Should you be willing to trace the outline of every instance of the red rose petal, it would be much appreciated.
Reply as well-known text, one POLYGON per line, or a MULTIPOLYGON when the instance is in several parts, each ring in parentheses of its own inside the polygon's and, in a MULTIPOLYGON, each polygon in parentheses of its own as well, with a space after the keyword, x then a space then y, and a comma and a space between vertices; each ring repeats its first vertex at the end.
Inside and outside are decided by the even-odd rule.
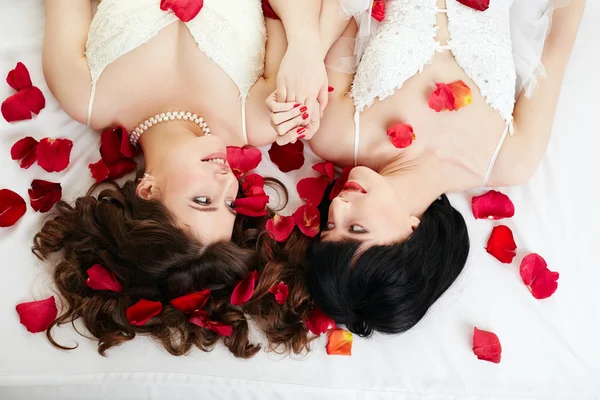
POLYGON ((238 306, 243 304, 247 302, 253 295, 255 286, 258 279, 258 273, 255 269, 254 271, 250 272, 246 277, 237 284, 232 293, 230 299, 231 304, 238 306))
POLYGON ((6 81, 12 88, 18 91, 32 86, 32 83, 29 72, 25 65, 21 62, 18 62, 14 70, 9 71, 6 81))
POLYGON ((264 178, 258 174, 248 174, 244 179, 242 185, 242 189, 245 195, 250 197, 253 196, 265 196, 264 187, 264 178))
POLYGON ((114 273, 108 270, 103 266, 99 264, 96 264, 87 270, 88 277, 85 282, 87 286, 94 290, 104 291, 121 292, 122 290, 122 286, 114 274, 114 273))
POLYGON ((544 299, 550 297, 557 289, 558 285, 559 273, 551 271, 547 268, 547 263, 541 256, 535 253, 531 253, 522 260, 520 267, 520 273, 522 280, 536 299, 544 299))
POLYGON ((491 190, 482 195, 473 197, 472 200, 472 210, 473 214, 476 219, 486 219, 497 220, 505 218, 510 218, 514 216, 515 210, 514 205, 507 195, 494 190, 491 190))
POLYGON ((296 141, 295 143, 291 143, 281 146, 276 143, 272 143, 270 150, 268 151, 271 161, 278 166, 281 172, 288 172, 299 169, 303 166, 305 160, 304 155, 304 143, 301 141, 296 141))
POLYGON ((124 158, 107 165, 109 172, 108 179, 116 179, 121 177, 133 171, 137 168, 137 162, 133 159, 124 158))
POLYGON ((191 314, 197 311, 202 309, 205 305, 210 296, 211 291, 205 288, 204 290, 175 298, 170 301, 170 304, 176 309, 185 313, 191 314))
POLYGON ((237 178, 240 178, 258 166, 262 159, 262 155, 259 149, 247 146, 242 148, 233 146, 227 146, 227 161, 231 168, 237 178))
POLYGON ((403 124, 398 124, 393 126, 387 130, 387 134, 390 140, 395 147, 400 149, 404 148, 409 147, 416 138, 416 136, 411 125, 403 124))
POLYGON ((487 244, 486 251, 503 263, 510 264, 516 255, 516 244, 514 240, 513 234, 510 228, 504 225, 494 226, 487 244))
POLYGON ((183 22, 188 22, 195 18, 202 8, 203 6, 204 0, 161 0, 160 8, 164 11, 171 11, 183 22))
POLYGON ((333 182, 335 175, 334 164, 331 162, 323 162, 316 164, 312 167, 315 171, 319 172, 322 176, 326 176, 328 178, 328 182, 331 183, 333 182))
POLYGON ((11 158, 19 162, 20 168, 27 169, 36 162, 37 158, 36 151, 38 145, 38 141, 31 137, 25 137, 21 139, 14 144, 11 149, 11 158))
POLYGON ((491 332, 480 330, 475 326, 473 336, 473 351, 478 359, 500 364, 501 358, 502 348, 497 335, 491 332))
POLYGON ((460 3, 466 6, 474 9, 480 11, 484 11, 488 9, 489 8, 490 0, 456 0, 460 3))
POLYGON ((283 305, 286 301, 288 296, 289 290, 288 285, 283 282, 279 282, 281 283, 275 285, 269 289, 269 293, 273 294, 274 295, 276 300, 279 305, 283 305))
POLYGON ((161 302, 145 300, 146 299, 141 299, 126 310, 126 317, 129 323, 136 326, 142 326, 146 324, 149 319, 157 315, 161 312, 163 307, 161 302))
POLYGON ((278 20, 280 19, 271 6, 269 2, 269 0, 262 0, 262 7, 263 13, 265 18, 275 19, 278 20))
POLYGON ((69 164, 71 151, 74 143, 68 139, 55 139, 45 138, 40 140, 36 152, 38 163, 42 168, 48 172, 59 172, 65 169, 69 164))
POLYGON ((62 188, 60 183, 49 182, 44 180, 36 180, 32 180, 31 187, 28 191, 30 199, 30 204, 34 211, 44 213, 49 211, 62 197, 62 188))
POLYGON ((109 170, 107 166, 101 158, 98 162, 90 164, 88 166, 94 179, 97 181, 95 182, 101 182, 107 179, 108 179, 109 174, 109 170))
POLYGON ((227 337, 232 335, 233 331, 233 327, 231 325, 227 325, 221 322, 217 321, 210 320, 207 312, 203 310, 199 310, 193 314, 189 321, 191 323, 214 332, 221 336, 227 337))
POLYGON ((34 86, 29 88, 23 89, 17 93, 22 96, 21 99, 22 102, 32 113, 37 114, 45 107, 45 98, 43 94, 40 89, 34 86))
POLYGON ((258 217, 267 215, 267 206, 269 199, 269 197, 265 195, 252 196, 254 197, 239 198, 234 201, 233 206, 237 214, 253 217, 258 217))
POLYGON ((348 180, 349 174, 353 167, 347 167, 345 168, 344 168, 341 175, 336 181, 331 191, 329 196, 329 200, 332 200, 339 195, 342 191, 344 186, 347 182, 348 180))
POLYGON ((36 333, 45 331, 56 318, 57 314, 57 309, 54 295, 44 300, 35 301, 18 304, 15 309, 19 315, 21 324, 25 326, 30 333, 36 333))
POLYGON ((129 134, 127 130, 122 126, 118 126, 113 130, 121 137, 121 141, 120 151, 123 156, 127 158, 131 158, 139 156, 141 154, 141 150, 137 147, 130 144, 132 143, 129 140, 129 134))
POLYGON ((14 122, 30 119, 32 118, 32 114, 27 105, 23 102, 24 96, 23 92, 18 92, 5 99, 1 106, 0 110, 4 119, 9 123, 14 122))
POLYGON ((335 321, 329 317, 322 311, 318 307, 314 307, 309 314, 308 318, 305 322, 306 327, 314 334, 318 336, 326 332, 331 329, 335 329, 336 325, 335 321))
POLYGON ((266 224, 266 229, 270 234, 272 238, 278 242, 285 242, 293 230, 295 224, 292 216, 283 216, 276 214, 273 218, 269 219, 266 224))
POLYGON ((297 190, 300 198, 309 203, 314 205, 318 205, 323 198, 328 185, 328 181, 326 177, 321 176, 319 177, 312 177, 301 179, 297 184, 297 190))
POLYGON ((441 83, 436 83, 436 88, 430 96, 428 103, 430 108, 437 112, 446 111, 455 111, 455 97, 449 85, 441 83))
POLYGON ((373 0, 371 12, 372 17, 376 20, 380 22, 382 22, 385 17, 385 1, 383 0, 373 0))
POLYGON ((293 214, 293 218, 295 223, 301 231, 304 234, 309 237, 315 237, 319 233, 320 227, 320 215, 319 211, 315 205, 309 204, 305 204, 297 209, 293 214))
POLYGON ((0 227, 9 227, 14 225, 26 212, 26 204, 24 199, 16 193, 7 189, 0 189, 0 227))
POLYGON ((330 335, 326 346, 326 350, 328 355, 342 355, 351 356, 351 352, 353 341, 353 335, 349 332, 342 329, 335 329, 330 335))
POLYGON ((121 149, 121 136, 116 130, 112 129, 105 129, 101 134, 101 140, 100 153, 103 161, 108 165, 121 159, 126 158, 132 158, 130 157, 126 157, 122 154, 121 149))

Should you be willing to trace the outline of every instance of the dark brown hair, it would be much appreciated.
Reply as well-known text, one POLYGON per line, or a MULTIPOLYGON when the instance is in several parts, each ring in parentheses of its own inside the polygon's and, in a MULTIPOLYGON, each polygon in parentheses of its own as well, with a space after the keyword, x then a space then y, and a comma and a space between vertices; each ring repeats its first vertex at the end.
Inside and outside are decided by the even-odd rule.
POLYGON ((249 358, 260 349, 260 345, 250 343, 247 315, 254 318, 265 331, 271 349, 300 352, 308 348, 307 330, 302 322, 293 324, 287 321, 303 321, 305 312, 305 291, 294 290, 306 266, 304 255, 309 242, 297 233, 283 245, 276 242, 263 230, 267 217, 259 219, 237 216, 231 241, 203 245, 178 226, 174 218, 159 201, 141 199, 136 193, 137 181, 127 181, 122 188, 114 183, 93 186, 86 196, 78 198, 73 205, 63 201, 57 203, 53 217, 47 221, 34 239, 33 251, 41 259, 48 259, 52 253, 62 252, 52 275, 62 301, 61 313, 46 332, 51 344, 62 349, 72 349, 55 342, 51 328, 81 318, 84 326, 99 342, 98 352, 104 356, 107 349, 132 339, 138 334, 148 335, 159 341, 172 355, 185 355, 194 347, 209 352, 220 339, 236 357, 249 358), (205 307, 211 319, 233 326, 233 334, 229 337, 222 337, 207 329, 191 324, 186 315, 169 305, 170 299, 204 289, 211 289, 211 295, 205 307), (93 290, 86 285, 87 270, 95 264, 100 264, 113 273, 124 288, 119 293, 93 290), (159 301, 163 304, 163 311, 143 326, 129 325, 125 310, 140 299, 159 301), (253 298, 241 308, 230 304, 231 293, 238 282, 254 269, 262 270, 253 298), (279 305, 268 290, 282 279, 289 285, 290 293, 285 305, 279 305))

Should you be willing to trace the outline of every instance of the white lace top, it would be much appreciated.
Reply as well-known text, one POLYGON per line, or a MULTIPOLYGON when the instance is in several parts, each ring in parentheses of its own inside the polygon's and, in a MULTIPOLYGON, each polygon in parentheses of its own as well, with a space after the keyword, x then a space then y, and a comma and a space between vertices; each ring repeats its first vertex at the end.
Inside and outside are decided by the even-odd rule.
MULTIPOLYGON (((260 0, 204 0, 203 7, 194 19, 186 23, 188 29, 202 51, 225 71, 239 88, 243 104, 253 84, 263 74, 265 53, 266 31, 260 0)), ((107 66, 122 56, 148 42, 167 26, 179 20, 175 13, 160 10, 160 0, 103 0, 100 4, 89 29, 86 47, 86 54, 92 80, 92 92, 88 113, 88 124, 90 123, 96 83, 107 66)))

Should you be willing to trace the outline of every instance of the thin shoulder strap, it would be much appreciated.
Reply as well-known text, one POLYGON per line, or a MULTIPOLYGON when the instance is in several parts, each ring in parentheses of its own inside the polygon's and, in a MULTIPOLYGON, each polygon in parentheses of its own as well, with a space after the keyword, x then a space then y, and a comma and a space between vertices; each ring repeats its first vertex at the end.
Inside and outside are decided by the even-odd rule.
POLYGON ((241 98, 242 126, 242 132, 245 146, 246 145, 248 145, 247 129, 246 118, 246 104, 247 96, 242 94, 241 98))
POLYGON ((512 121, 507 121, 505 129, 496 148, 489 165, 483 182, 481 187, 486 187, 492 174, 493 168, 508 134, 510 132, 511 137, 514 132, 514 127, 512 121))
POLYGON ((355 133, 354 137, 354 141, 353 158, 354 166, 358 166, 358 154, 359 146, 360 124, 360 114, 358 110, 356 110, 354 115, 355 133))
POLYGON ((87 119, 86 125, 91 127, 91 122, 93 106, 95 96, 96 88, 96 82, 95 80, 92 84, 89 102, 88 104, 87 119))

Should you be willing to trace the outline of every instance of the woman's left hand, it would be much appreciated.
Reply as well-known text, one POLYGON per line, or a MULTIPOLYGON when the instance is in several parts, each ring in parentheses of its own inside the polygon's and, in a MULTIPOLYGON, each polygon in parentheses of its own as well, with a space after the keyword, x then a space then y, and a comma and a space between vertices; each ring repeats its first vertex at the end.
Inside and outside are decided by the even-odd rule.
POLYGON ((276 144, 283 145, 295 142, 300 139, 310 140, 318 130, 320 124, 319 105, 315 104, 315 108, 311 114, 307 107, 295 102, 278 102, 275 91, 266 99, 266 105, 269 112, 269 116, 272 126, 277 133, 276 144))

